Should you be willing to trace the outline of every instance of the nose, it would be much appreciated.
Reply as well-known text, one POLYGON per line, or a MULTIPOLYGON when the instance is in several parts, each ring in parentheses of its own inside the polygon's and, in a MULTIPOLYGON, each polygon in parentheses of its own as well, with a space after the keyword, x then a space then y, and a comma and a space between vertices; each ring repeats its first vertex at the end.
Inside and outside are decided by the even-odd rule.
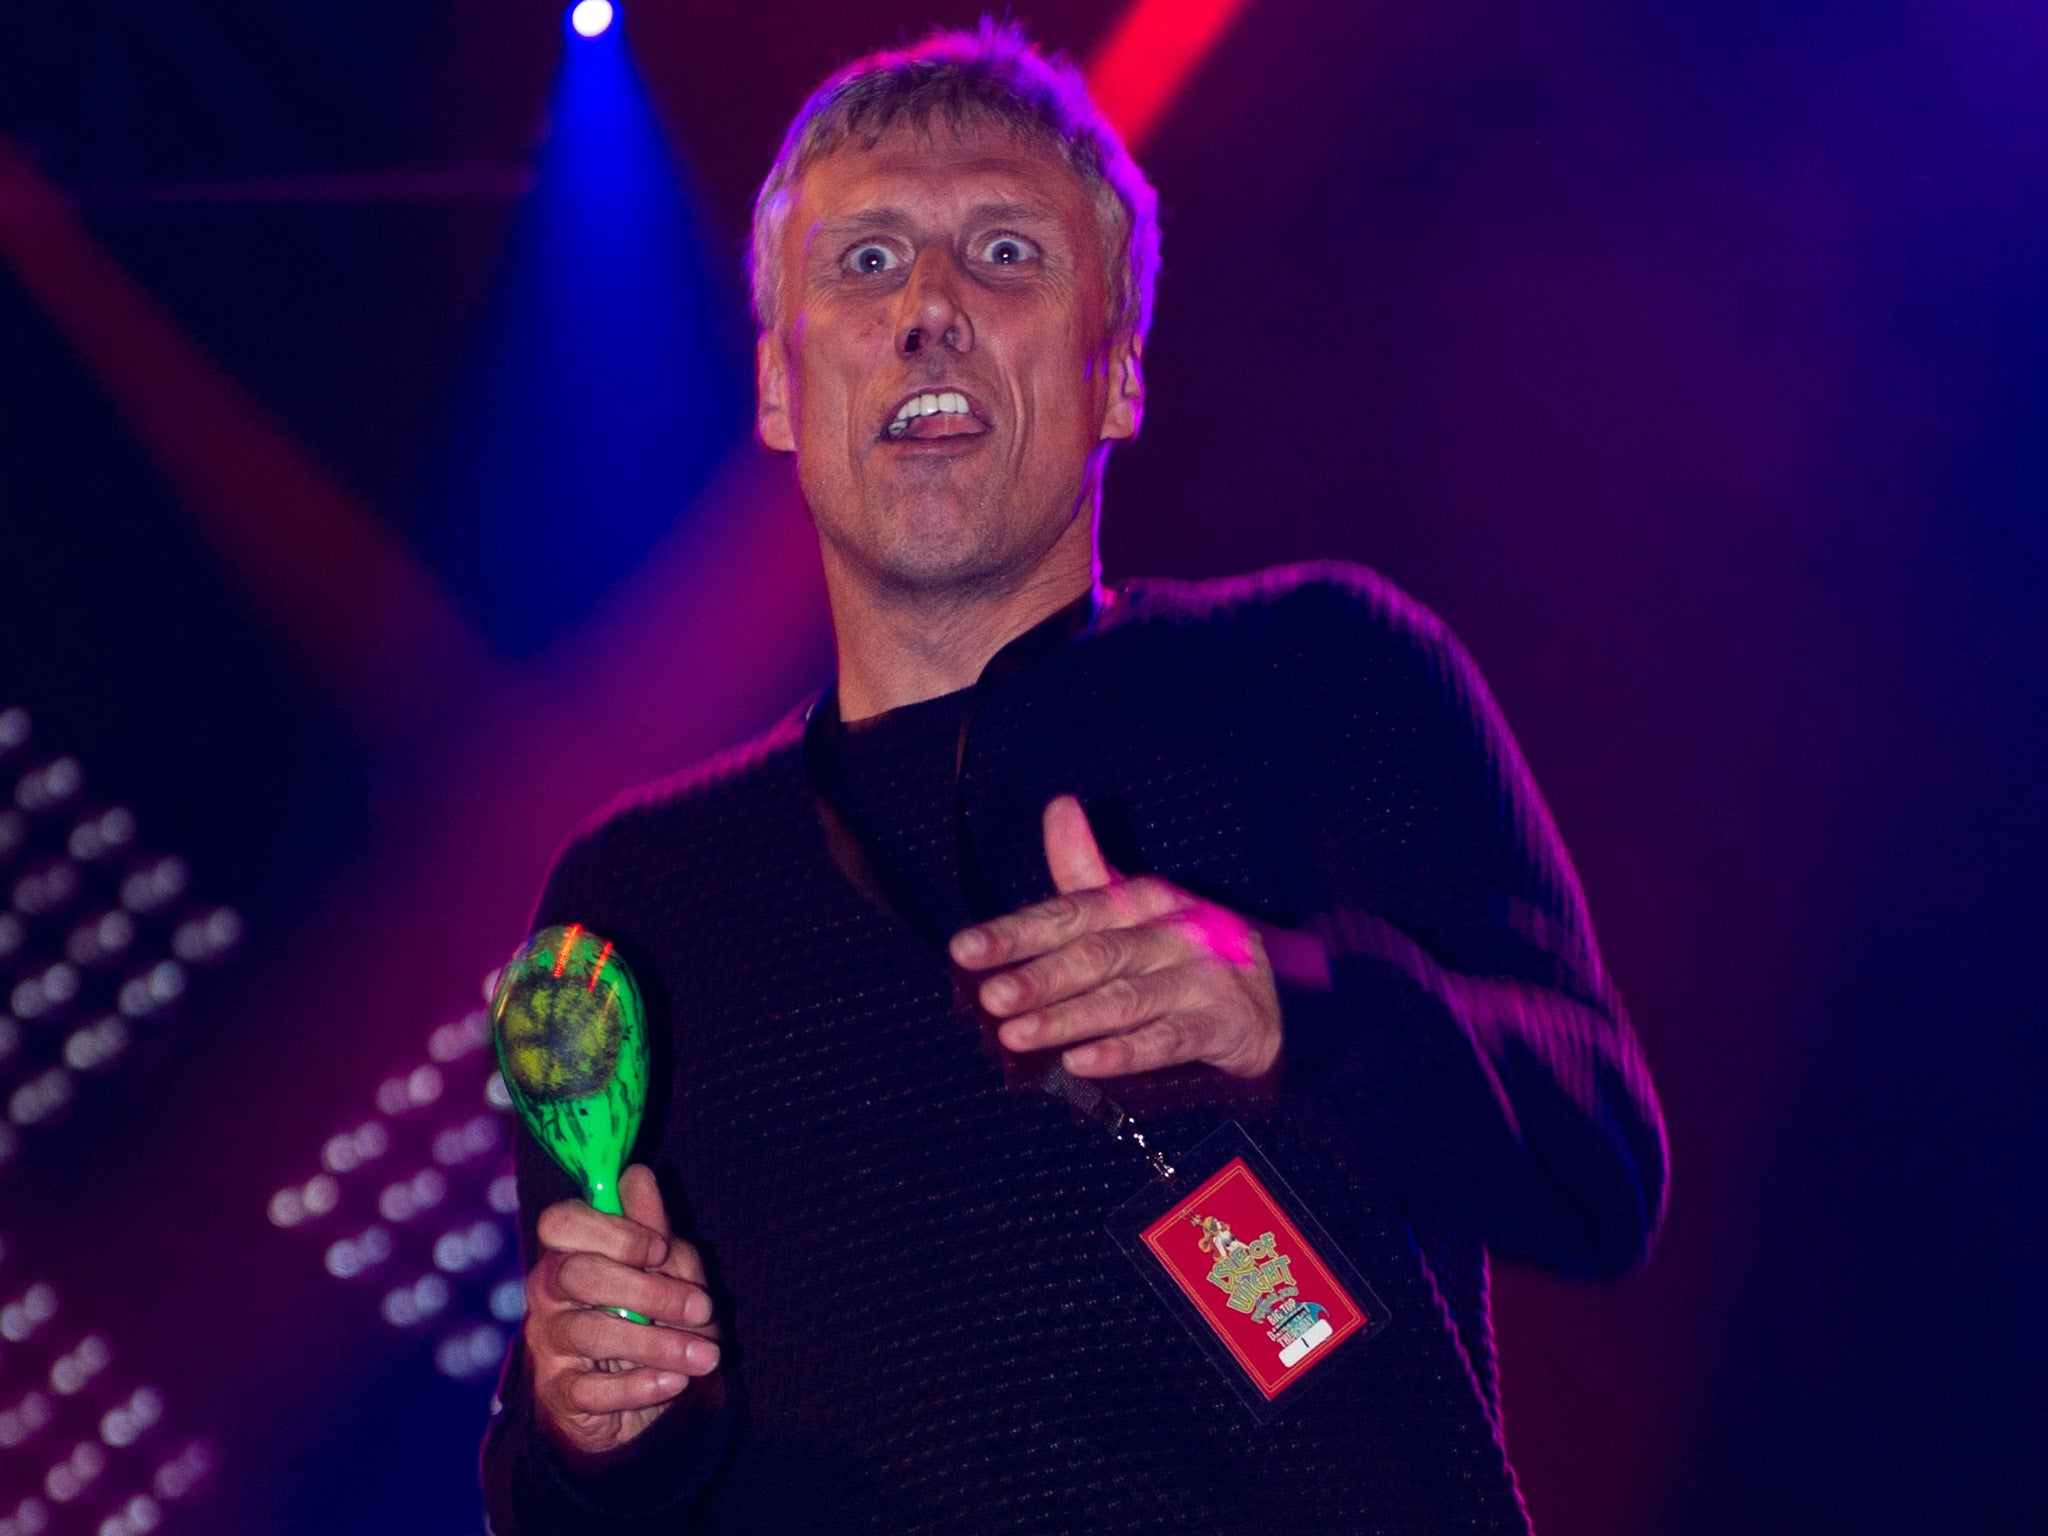
POLYGON ((904 289, 898 331, 900 353, 909 356, 936 344, 959 353, 973 350, 974 328, 963 302, 962 284, 966 281, 949 251, 936 242, 919 251, 904 289))

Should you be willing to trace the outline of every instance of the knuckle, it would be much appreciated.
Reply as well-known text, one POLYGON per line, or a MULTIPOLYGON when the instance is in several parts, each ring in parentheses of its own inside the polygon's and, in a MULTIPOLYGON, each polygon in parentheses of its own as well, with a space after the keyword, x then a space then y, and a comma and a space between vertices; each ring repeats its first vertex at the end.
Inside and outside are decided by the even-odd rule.
POLYGON ((1168 882, 1155 875, 1138 875, 1125 882, 1125 892, 1132 903, 1153 913, 1175 909, 1182 904, 1180 892, 1168 882))
POLYGON ((639 1326, 624 1323, 610 1313, 594 1309, 584 1309, 575 1314, 579 1342, 577 1353, 585 1358, 607 1363, 633 1358, 638 1341, 621 1335, 620 1329, 639 1326))
POLYGON ((550 1317, 568 1304, 562 1293, 552 1265, 543 1265, 529 1272, 525 1280, 524 1293, 528 1320, 550 1317))
POLYGON ((581 1372, 572 1377, 564 1392, 569 1407, 578 1413, 593 1414, 609 1411, 608 1399, 614 1389, 613 1384, 597 1372, 581 1372))
POLYGON ((1235 987, 1235 976, 1228 963, 1205 951, 1189 963, 1177 981, 1174 997, 1184 1006, 1222 1003, 1235 987))
POLYGON ((1042 1017, 1044 1022, 1044 1038, 1048 1044, 1062 1044, 1092 1033, 1096 1025, 1096 1015, 1099 1010, 1094 997, 1083 997, 1046 1010, 1042 1017))
POLYGON ((599 1342, 598 1332, 594 1325, 597 1314, 586 1308, 579 1307, 559 1315, 557 1322, 549 1331, 558 1353, 583 1358, 599 1358, 603 1352, 598 1347, 599 1342))
POLYGON ((1128 1055, 1125 1065, 1126 1071, 1148 1071, 1172 1064, 1174 1060, 1171 1043, 1158 1029, 1149 1027, 1128 1038, 1128 1055))
POLYGON ((1024 965, 1006 973, 1007 979, 1016 989, 1014 996, 1005 1002, 1006 1011, 1013 1012, 1036 1001, 1053 979, 1049 962, 1041 960, 1024 965))
POLYGON ((608 1263, 597 1255, 582 1253, 563 1258, 558 1268, 557 1290, 568 1300, 585 1303, 594 1303, 608 1299, 605 1293, 616 1290, 618 1278, 608 1263))
POLYGON ((580 1336, 572 1315, 559 1317, 541 1327, 539 1347, 535 1350, 536 1358, 555 1370, 559 1371, 572 1368, 574 1362, 590 1358, 589 1352, 580 1336))
POLYGON ((683 1324, 692 1300, 700 1292, 698 1287, 682 1279, 670 1276, 651 1277, 645 1306, 637 1309, 677 1325, 683 1324))
POLYGON ((1126 1073, 1133 1069, 1137 1054, 1129 1037, 1113 1037, 1096 1042, 1097 1060, 1111 1075, 1126 1073))
POLYGON ((1040 1037, 1046 1044, 1055 1045, 1071 1039, 1081 1024, 1082 1014, 1080 1005, 1070 1002, 1045 1010, 1040 1016, 1040 1037))
POLYGON ((1147 1030, 1147 1044, 1162 1064, 1184 1059, 1190 1042, 1190 1033, 1187 1021, 1183 1016, 1172 1016, 1154 1022, 1147 1030))
POLYGON ((1091 993, 1068 1001, 1046 1011, 1043 1015, 1047 1041, 1056 1045, 1097 1033, 1102 1027, 1104 1008, 1098 993, 1091 993))
POLYGON ((629 1324, 638 1332, 652 1335, 646 1343, 637 1345, 635 1363, 659 1369, 681 1371, 686 1369, 688 1342, 692 1336, 678 1329, 667 1327, 646 1328, 629 1324))
POLYGON ((1112 934, 1102 930, 1093 930, 1080 936, 1070 945, 1076 971, 1085 975, 1099 974, 1113 969, 1120 958, 1121 947, 1112 934))
POLYGON ((1119 976, 1111 979, 1100 988, 1100 996, 1110 1022, 1127 1026, 1142 1018, 1144 1013, 1144 999, 1140 990, 1130 978, 1119 976))
POLYGON ((536 1231, 539 1240, 545 1248, 562 1248, 572 1241, 578 1221, 577 1201, 565 1200, 550 1206, 543 1210, 537 1220, 536 1231))

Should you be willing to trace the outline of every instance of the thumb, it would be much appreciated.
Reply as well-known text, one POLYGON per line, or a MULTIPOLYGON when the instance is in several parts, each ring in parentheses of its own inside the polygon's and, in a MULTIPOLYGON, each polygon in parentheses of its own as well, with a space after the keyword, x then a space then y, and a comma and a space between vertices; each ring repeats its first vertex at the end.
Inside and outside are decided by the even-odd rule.
POLYGON ((618 1186, 622 1209, 628 1218, 658 1234, 665 1242, 672 1234, 657 1183, 650 1169, 645 1164, 634 1164, 622 1174, 618 1186))
POLYGON ((1103 858, 1079 800, 1071 795, 1062 795, 1049 802, 1043 817, 1044 840, 1048 865, 1057 890, 1062 894, 1103 888, 1113 883, 1117 876, 1103 858))

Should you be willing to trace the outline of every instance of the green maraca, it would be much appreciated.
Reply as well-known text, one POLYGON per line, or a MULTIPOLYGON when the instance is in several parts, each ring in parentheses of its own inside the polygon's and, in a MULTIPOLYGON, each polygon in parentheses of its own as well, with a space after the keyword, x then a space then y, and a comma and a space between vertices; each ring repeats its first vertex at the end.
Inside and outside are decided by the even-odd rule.
MULTIPOLYGON (((543 928, 522 944, 500 973, 490 1008, 499 1063, 511 1100, 534 1137, 577 1182, 591 1206, 604 1213, 624 1215, 616 1187, 645 1111, 649 1071, 645 1013, 638 986, 612 944, 578 924, 543 928)), ((640 1315, 616 1308, 619 1315, 644 1323, 640 1315)))

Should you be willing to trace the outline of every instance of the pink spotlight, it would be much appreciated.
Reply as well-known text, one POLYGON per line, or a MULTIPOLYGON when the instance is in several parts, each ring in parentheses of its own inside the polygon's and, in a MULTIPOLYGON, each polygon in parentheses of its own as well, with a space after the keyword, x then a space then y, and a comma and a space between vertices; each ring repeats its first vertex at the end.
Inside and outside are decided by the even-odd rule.
POLYGON ((577 34, 586 39, 593 39, 604 33, 612 24, 615 18, 615 9, 609 0, 578 0, 570 12, 570 25, 577 34))
POLYGON ((1090 62, 1087 74, 1091 96, 1134 150, 1139 147, 1242 8, 1246 0, 1134 0, 1090 62))

